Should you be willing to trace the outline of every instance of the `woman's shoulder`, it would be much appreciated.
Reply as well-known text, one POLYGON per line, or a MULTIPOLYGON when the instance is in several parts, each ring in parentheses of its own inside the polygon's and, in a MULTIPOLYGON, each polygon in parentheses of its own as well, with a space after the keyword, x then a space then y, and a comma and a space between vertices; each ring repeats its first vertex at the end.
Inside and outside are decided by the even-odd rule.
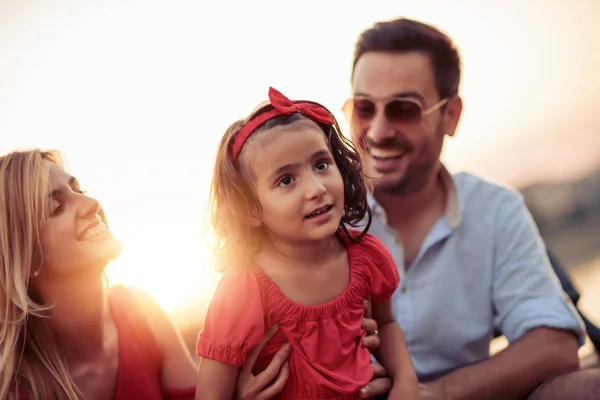
MULTIPOLYGON (((110 288, 111 306, 119 308, 112 313, 125 322, 117 325, 120 337, 124 338, 131 347, 141 346, 149 351, 153 360, 152 364, 158 367, 160 372, 160 385, 163 392, 163 398, 174 398, 189 399, 193 398, 193 392, 195 376, 195 367, 173 323, 167 313, 155 298, 146 291, 139 288, 119 285, 110 288), (172 388, 183 388, 187 389, 173 392, 172 388), (181 393, 180 397, 172 397, 174 393, 181 393), (135 341, 131 341, 135 338, 142 342, 135 341)), ((143 365, 138 365, 138 373, 142 373, 143 365)))
POLYGON ((153 318, 161 314, 162 309, 158 302, 146 291, 140 288, 136 287, 121 285, 115 285, 110 288, 109 295, 112 301, 111 306, 124 307, 125 302, 130 307, 134 307, 140 310, 146 318, 149 316, 153 318))
MULTIPOLYGON (((124 315, 129 319, 136 322, 136 330, 142 330, 145 324, 149 329, 159 348, 163 348, 165 344, 164 341, 166 326, 173 326, 167 314, 153 296, 146 291, 140 288, 121 285, 116 285, 110 288, 111 305, 112 309, 117 308, 113 313, 124 315)), ((117 329, 122 328, 122 325, 117 324, 117 329)), ((127 332, 121 332, 123 335, 127 332)))

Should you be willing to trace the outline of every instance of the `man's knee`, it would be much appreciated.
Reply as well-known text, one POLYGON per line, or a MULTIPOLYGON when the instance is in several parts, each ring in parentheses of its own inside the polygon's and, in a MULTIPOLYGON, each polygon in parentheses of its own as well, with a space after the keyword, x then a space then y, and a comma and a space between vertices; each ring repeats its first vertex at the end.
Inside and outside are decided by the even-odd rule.
POLYGON ((600 399, 600 368, 592 368, 594 369, 581 370, 557 377, 549 380, 542 385, 529 399, 532 400, 587 400, 600 399))

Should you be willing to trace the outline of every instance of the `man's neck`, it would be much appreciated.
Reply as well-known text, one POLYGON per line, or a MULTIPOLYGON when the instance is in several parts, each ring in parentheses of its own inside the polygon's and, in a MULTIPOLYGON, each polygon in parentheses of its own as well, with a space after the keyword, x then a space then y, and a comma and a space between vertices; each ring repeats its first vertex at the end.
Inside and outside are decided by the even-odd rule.
POLYGON ((389 223, 395 225, 398 221, 409 222, 421 219, 421 215, 428 214, 433 211, 442 215, 445 209, 447 194, 440 176, 441 170, 422 190, 416 193, 408 195, 402 195, 382 193, 377 193, 374 195, 376 200, 385 211, 389 223))
POLYGON ((408 269, 414 263, 427 236, 435 224, 445 213, 447 193, 439 172, 427 186, 417 193, 407 196, 385 194, 376 198, 385 211, 388 226, 398 233, 402 242, 405 268, 408 269))

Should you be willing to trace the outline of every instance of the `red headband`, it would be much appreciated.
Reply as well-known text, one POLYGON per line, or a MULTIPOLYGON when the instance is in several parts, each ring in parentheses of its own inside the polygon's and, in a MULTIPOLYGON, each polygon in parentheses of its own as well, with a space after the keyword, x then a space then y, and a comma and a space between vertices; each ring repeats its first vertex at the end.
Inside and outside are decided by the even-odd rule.
POLYGON ((244 144, 252 133, 260 126, 271 119, 281 115, 290 115, 297 112, 316 122, 328 125, 333 125, 334 121, 330 113, 323 107, 316 104, 305 102, 295 103, 274 88, 270 87, 268 93, 270 102, 274 109, 259 115, 245 124, 234 138, 231 149, 233 161, 235 162, 244 144))

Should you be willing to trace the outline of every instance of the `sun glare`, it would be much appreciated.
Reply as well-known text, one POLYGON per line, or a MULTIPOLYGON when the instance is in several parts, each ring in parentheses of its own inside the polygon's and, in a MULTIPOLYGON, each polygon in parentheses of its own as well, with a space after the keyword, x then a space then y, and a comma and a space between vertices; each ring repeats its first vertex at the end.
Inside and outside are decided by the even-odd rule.
POLYGON ((449 33, 460 46, 464 67, 463 94, 465 106, 458 136, 447 144, 446 158, 450 167, 485 173, 496 178, 535 179, 541 168, 530 165, 551 147, 537 146, 567 130, 570 138, 580 135, 568 154, 553 146, 563 162, 547 163, 542 172, 546 176, 583 164, 593 148, 581 132, 598 138, 595 105, 600 100, 599 57, 595 48, 599 32, 592 19, 599 11, 594 2, 580 2, 577 8, 566 2, 547 2, 542 5, 527 2, 431 1, 416 2, 374 1, 367 7, 347 2, 340 11, 340 3, 309 0, 289 11, 277 1, 240 2, 233 8, 227 3, 213 3, 210 10, 197 1, 133 1, 4 3, 0 7, 0 149, 3 153, 18 147, 53 147, 65 152, 74 173, 104 204, 112 228, 125 247, 123 255, 108 267, 111 284, 123 283, 148 290, 168 312, 212 294, 217 280, 211 272, 212 255, 202 239, 206 195, 217 142, 228 124, 250 112, 261 101, 266 100, 268 86, 273 86, 292 98, 311 98, 329 107, 347 129, 339 108, 349 93, 349 73, 354 41, 359 33, 376 21, 391 19, 401 15, 430 22, 449 33))
POLYGON ((216 286, 218 276, 212 269, 212 255, 210 249, 205 247, 198 231, 183 231, 175 224, 161 223, 149 223, 147 227, 140 227, 130 234, 121 235, 118 230, 114 233, 122 242, 124 249, 122 256, 111 264, 107 270, 110 284, 124 284, 137 287, 147 291, 156 299, 167 312, 171 312, 184 305, 193 303, 199 300, 209 300, 216 286))

